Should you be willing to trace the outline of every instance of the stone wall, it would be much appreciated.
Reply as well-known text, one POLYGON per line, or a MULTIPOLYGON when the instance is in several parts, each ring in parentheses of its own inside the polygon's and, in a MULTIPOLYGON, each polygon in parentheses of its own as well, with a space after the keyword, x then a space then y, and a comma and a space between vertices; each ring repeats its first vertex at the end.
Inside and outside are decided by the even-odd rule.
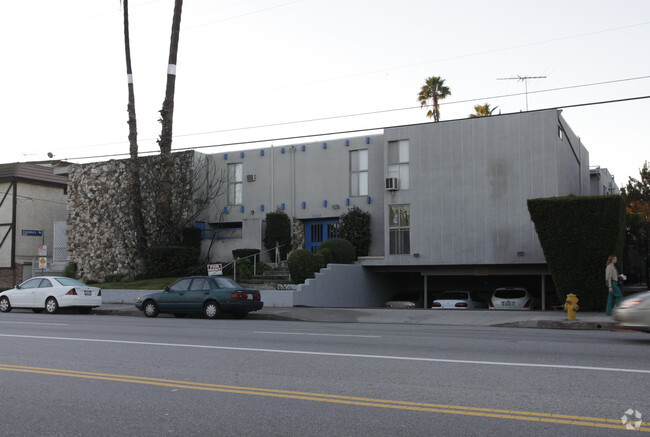
MULTIPOLYGON (((69 260, 77 265, 79 278, 98 281, 109 275, 124 275, 132 277, 138 274, 140 269, 135 251, 135 235, 133 231, 131 200, 128 184, 128 159, 76 165, 72 165, 69 172, 67 234, 69 260)), ((190 221, 192 214, 194 159, 193 151, 173 154, 173 182, 172 208, 175 220, 190 221)), ((159 166, 160 160, 158 156, 140 158, 144 221, 149 245, 155 245, 158 234, 156 223, 156 212, 160 174, 159 166)))

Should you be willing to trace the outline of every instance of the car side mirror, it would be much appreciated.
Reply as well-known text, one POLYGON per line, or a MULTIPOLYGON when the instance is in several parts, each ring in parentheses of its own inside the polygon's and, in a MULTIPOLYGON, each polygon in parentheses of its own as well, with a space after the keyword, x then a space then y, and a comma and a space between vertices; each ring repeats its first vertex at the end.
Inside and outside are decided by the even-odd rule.
POLYGON ((164 288, 165 293, 166 292, 169 292, 170 291, 170 287, 168 286, 164 288))
POLYGON ((21 289, 21 286, 19 285, 15 285, 16 290, 17 289, 21 289))

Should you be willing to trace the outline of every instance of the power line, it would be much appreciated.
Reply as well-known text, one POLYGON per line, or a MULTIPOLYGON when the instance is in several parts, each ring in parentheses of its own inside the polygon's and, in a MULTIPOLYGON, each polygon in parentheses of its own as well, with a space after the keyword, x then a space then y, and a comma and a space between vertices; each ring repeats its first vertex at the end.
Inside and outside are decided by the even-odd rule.
MULTIPOLYGON (((361 113, 347 114, 317 118, 267 124, 208 131, 174 135, 173 138, 179 138, 195 136, 249 130, 283 126, 316 122, 363 116, 373 115, 410 110, 421 109, 421 106, 410 106, 412 107, 396 108, 365 112, 361 113)), ((541 90, 531 91, 528 94, 533 94, 559 91, 578 88, 601 85, 624 82, 645 79, 649 79, 650 75, 635 77, 567 86, 541 90)), ((449 102, 439 102, 439 106, 446 106, 450 105, 495 99, 509 98, 524 95, 524 93, 513 93, 500 95, 468 99, 449 102)), ((92 147, 122 144, 125 142, 122 141, 118 142, 94 144, 85 147, 92 147)), ((139 141, 154 141, 155 139, 150 138, 139 141)))
MULTIPOLYGON (((333 132, 311 134, 263 139, 235 142, 198 146, 187 147, 174 149, 171 152, 179 152, 204 149, 237 146, 294 140, 316 137, 321 137, 348 134, 413 126, 428 124, 432 122, 403 125, 397 125, 371 128, 357 129, 333 132)), ((627 98, 585 103, 548 108, 531 111, 529 112, 536 112, 598 105, 634 101, 646 99, 650 99, 650 95, 627 98)), ((118 154, 112 154, 67 158, 61 160, 81 160, 107 158, 128 157, 130 153, 120 153, 118 154)), ((148 155, 158 153, 158 151, 144 151, 140 155, 148 155)), ((503 115, 508 114, 500 114, 495 117, 503 115)), ((457 119, 448 121, 456 121, 457 119)), ((445 120, 440 123, 445 123, 445 120)), ((520 93, 515 95, 522 95, 520 93)), ((468 101, 474 101, 475 99, 468 101)))

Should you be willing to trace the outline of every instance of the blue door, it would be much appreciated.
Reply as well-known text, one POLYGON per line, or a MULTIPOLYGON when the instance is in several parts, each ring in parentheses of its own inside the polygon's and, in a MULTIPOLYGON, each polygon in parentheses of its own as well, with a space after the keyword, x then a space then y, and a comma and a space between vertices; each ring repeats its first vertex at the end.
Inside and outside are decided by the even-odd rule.
POLYGON ((330 238, 337 238, 339 232, 340 224, 338 219, 319 219, 317 220, 305 220, 305 249, 313 253, 317 253, 320 244, 330 238))

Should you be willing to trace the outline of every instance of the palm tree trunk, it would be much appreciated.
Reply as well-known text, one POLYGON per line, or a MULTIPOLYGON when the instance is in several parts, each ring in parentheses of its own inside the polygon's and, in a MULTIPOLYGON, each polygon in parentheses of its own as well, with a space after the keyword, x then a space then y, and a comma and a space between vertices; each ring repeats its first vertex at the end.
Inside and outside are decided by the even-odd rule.
POLYGON ((131 64, 128 11, 128 0, 123 0, 124 16, 124 32, 126 63, 128 82, 128 105, 127 109, 128 115, 130 155, 130 159, 128 165, 128 179, 131 201, 131 211, 134 227, 136 247, 136 252, 139 259, 147 248, 146 232, 144 224, 143 214, 140 177, 140 167, 138 155, 137 132, 137 125, 135 107, 135 100, 131 64))
POLYGON ((171 224, 172 161, 171 154, 173 123, 174 99, 176 72, 176 67, 178 47, 182 5, 182 0, 175 0, 175 4, 172 28, 165 98, 161 111, 161 120, 162 128, 160 138, 158 142, 161 154, 161 175, 159 198, 158 221, 162 231, 163 243, 166 244, 170 243, 179 236, 174 236, 171 224))

